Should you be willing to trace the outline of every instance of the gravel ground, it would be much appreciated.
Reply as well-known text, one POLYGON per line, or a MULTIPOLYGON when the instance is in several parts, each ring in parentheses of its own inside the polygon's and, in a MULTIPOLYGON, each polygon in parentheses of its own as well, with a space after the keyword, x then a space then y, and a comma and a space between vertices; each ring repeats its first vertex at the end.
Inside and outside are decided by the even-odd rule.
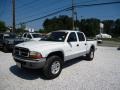
POLYGON ((62 71, 62 72, 59 77, 52 80, 46 80, 41 70, 25 70, 17 68, 14 61, 13 60, 11 53, 6 53, 0 52, 0 90, 120 90, 120 50, 116 50, 118 49, 114 47, 98 47, 98 49, 95 54, 95 57, 93 61, 88 61, 78 58, 65 63, 64 68, 62 71))

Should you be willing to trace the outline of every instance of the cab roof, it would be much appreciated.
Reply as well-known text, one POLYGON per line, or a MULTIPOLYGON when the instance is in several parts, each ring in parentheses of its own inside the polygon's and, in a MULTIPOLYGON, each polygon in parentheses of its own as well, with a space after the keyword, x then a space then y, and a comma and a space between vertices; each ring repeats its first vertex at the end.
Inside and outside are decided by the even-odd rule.
POLYGON ((59 32, 57 31, 62 32, 79 32, 81 31, 73 30, 58 30, 54 32, 59 32))

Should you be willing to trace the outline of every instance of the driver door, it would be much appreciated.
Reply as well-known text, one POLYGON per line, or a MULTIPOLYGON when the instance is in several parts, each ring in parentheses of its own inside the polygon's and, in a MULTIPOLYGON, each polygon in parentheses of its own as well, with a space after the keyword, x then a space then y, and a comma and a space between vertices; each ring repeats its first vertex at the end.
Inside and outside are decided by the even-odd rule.
POLYGON ((67 44, 65 50, 66 48, 66 58, 67 60, 72 59, 78 57, 79 47, 77 37, 75 32, 71 32, 68 37, 67 44))

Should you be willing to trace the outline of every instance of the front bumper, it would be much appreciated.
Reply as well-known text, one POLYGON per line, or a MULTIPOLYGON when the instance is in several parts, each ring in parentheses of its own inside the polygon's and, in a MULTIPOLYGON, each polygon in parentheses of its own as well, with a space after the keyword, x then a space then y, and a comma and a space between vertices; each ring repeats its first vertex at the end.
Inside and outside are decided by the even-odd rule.
POLYGON ((15 61, 17 66, 21 68, 27 68, 34 69, 38 69, 43 68, 44 64, 45 66, 46 58, 43 58, 37 61, 33 60, 29 60, 17 57, 13 56, 13 57, 15 61))

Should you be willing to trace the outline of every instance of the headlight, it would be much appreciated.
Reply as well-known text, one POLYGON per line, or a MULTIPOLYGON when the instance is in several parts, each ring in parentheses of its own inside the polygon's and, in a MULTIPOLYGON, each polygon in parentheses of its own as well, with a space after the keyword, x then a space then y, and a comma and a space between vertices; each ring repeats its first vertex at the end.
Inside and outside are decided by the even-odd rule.
POLYGON ((38 59, 43 58, 41 54, 41 53, 33 51, 31 51, 29 55, 30 58, 34 59, 38 59))

